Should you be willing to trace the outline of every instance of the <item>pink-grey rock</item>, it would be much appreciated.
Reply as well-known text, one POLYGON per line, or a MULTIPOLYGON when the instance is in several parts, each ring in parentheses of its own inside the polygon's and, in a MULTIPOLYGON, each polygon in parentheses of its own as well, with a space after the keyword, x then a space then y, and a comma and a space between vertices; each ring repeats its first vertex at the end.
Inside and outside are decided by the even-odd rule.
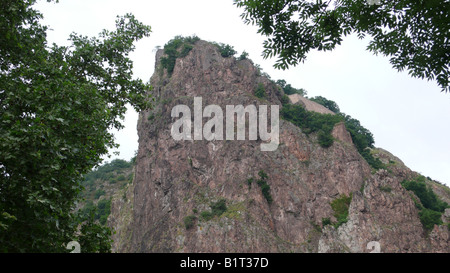
MULTIPOLYGON (((369 252, 366 245, 372 241, 379 242, 381 252, 449 252, 448 231, 446 226, 437 226, 430 235, 426 234, 420 222, 417 209, 409 193, 399 183, 414 173, 399 163, 393 173, 382 170, 375 173, 357 151, 343 122, 334 128, 333 135, 337 140, 328 148, 321 148, 315 134, 305 135, 299 128, 284 120, 280 120, 280 145, 275 152, 262 152, 260 148, 261 140, 224 141, 174 141, 169 130, 175 119, 171 118, 171 110, 175 105, 186 104, 193 110, 193 97, 202 97, 204 106, 214 104, 224 109, 226 105, 281 105, 282 90, 258 71, 251 61, 221 57, 215 45, 199 40, 187 56, 177 60, 171 77, 158 63, 164 51, 157 51, 156 68, 151 80, 156 101, 154 109, 140 113, 138 124, 139 144, 133 183, 124 194, 119 194, 113 201, 109 223, 115 232, 113 250, 117 252, 369 252), (330 203, 338 196, 352 194, 347 223, 335 228, 330 225, 322 227, 322 219, 334 217, 330 203), (202 211, 211 211, 210 204, 222 198, 226 199, 227 211, 207 221, 201 218, 202 211), (256 181, 260 170, 265 171, 273 202, 269 204, 256 181), (255 88, 260 82, 266 87, 267 99, 260 99, 254 96, 255 88), (193 226, 187 228, 184 221, 189 216, 193 216, 193 226)), ((304 98, 300 99, 310 110, 327 111, 304 98)))

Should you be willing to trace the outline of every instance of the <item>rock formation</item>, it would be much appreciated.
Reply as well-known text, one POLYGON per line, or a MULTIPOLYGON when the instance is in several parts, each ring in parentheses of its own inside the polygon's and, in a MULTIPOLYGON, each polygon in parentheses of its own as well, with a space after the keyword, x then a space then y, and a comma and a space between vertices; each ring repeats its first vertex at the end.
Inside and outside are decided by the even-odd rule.
MULTIPOLYGON (((409 191, 405 190, 399 183, 415 174, 396 158, 383 150, 377 150, 381 158, 396 163, 392 170, 373 171, 354 146, 344 124, 337 124, 333 130, 334 142, 330 148, 321 148, 315 134, 306 135, 299 128, 284 120, 280 120, 280 145, 276 151, 263 152, 260 148, 261 140, 208 140, 176 141, 171 137, 171 127, 176 119, 171 117, 171 110, 175 105, 184 104, 193 109, 193 97, 202 97, 203 105, 217 105, 224 109, 228 105, 281 105, 282 89, 262 75, 250 60, 237 60, 233 57, 223 58, 214 44, 199 40, 187 56, 177 59, 171 76, 161 66, 160 61, 165 52, 159 50, 156 55, 156 68, 151 80, 156 101, 153 110, 140 113, 138 124, 139 144, 133 183, 113 200, 109 222, 114 231, 114 251, 119 252, 370 252, 368 242, 378 242, 381 252, 449 252, 449 232, 446 225, 437 226, 428 235, 420 222, 417 209, 409 191), (336 222, 331 202, 342 196, 351 196, 347 222, 337 226, 324 224, 324 219, 336 222), (253 94, 259 83, 265 86, 266 97, 261 99, 253 94), (225 200, 226 208, 218 209, 213 206, 225 200), (264 182, 268 186, 269 192, 263 193, 264 182)), ((303 103, 307 110, 329 112, 323 107, 300 96, 291 98, 293 103, 303 103)))

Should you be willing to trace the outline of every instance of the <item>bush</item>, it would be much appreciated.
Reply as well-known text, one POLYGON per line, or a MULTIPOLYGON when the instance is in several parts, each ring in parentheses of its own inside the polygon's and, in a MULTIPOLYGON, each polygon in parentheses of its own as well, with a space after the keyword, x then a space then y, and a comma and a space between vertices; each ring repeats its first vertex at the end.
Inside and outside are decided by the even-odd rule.
POLYGON ((285 94, 281 97, 281 101, 282 105, 286 105, 286 104, 290 103, 290 101, 289 97, 285 94))
POLYGON ((225 58, 233 56, 237 53, 234 49, 234 47, 230 45, 221 43, 212 43, 218 48, 221 55, 221 56, 225 58))
POLYGON ((238 60, 244 60, 248 59, 249 54, 245 51, 244 50, 240 56, 239 56, 238 60))
POLYGON ((348 220, 349 207, 352 199, 352 194, 348 195, 350 196, 342 195, 331 202, 331 206, 334 212, 334 216, 337 220, 338 221, 332 225, 336 228, 337 228, 341 225, 347 222, 348 220))
POLYGON ((226 201, 225 199, 220 199, 220 200, 216 202, 211 204, 210 206, 212 211, 212 215, 216 216, 220 216, 227 210, 226 201))
POLYGON ((289 121, 300 128, 301 128, 304 133, 309 134, 314 132, 318 132, 318 139, 319 143, 322 147, 326 148, 331 146, 333 142, 333 138, 331 134, 333 128, 335 124, 342 121, 343 119, 341 116, 328 114, 322 114, 314 112, 308 111, 301 105, 286 104, 288 105, 284 105, 280 112, 283 119, 289 121))
POLYGON ((106 225, 107 219, 110 214, 111 210, 111 199, 103 199, 98 202, 96 206, 95 206, 93 202, 89 200, 80 211, 80 217, 85 218, 92 214, 95 215, 93 219, 99 221, 101 225, 106 225))
POLYGON ((103 225, 105 225, 107 221, 107 219, 110 213, 111 209, 111 199, 101 199, 97 204, 97 211, 95 217, 96 220, 100 220, 98 221, 103 225))
POLYGON ((340 111, 339 107, 336 102, 327 99, 321 96, 315 96, 317 97, 309 98, 310 100, 322 105, 323 106, 327 108, 333 112, 337 114, 341 112, 340 111))
POLYGON ((440 225, 443 223, 441 219, 442 213, 430 209, 424 208, 419 213, 419 217, 422 224, 426 230, 432 230, 435 224, 436 225, 440 225))
POLYGON ((332 223, 330 219, 331 218, 322 218, 322 228, 326 226, 327 225, 331 225, 332 223))
POLYGON ((366 160, 371 167, 377 170, 387 168, 379 159, 374 157, 367 148, 373 148, 374 140, 372 133, 367 129, 360 124, 359 120, 355 119, 350 116, 340 112, 340 109, 336 102, 327 99, 321 96, 315 96, 317 97, 310 98, 310 100, 320 104, 337 114, 343 117, 346 127, 350 134, 352 138, 352 140, 361 156, 366 160))
POLYGON ((105 191, 100 189, 96 191, 95 194, 94 198, 97 199, 98 199, 103 195, 105 194, 105 191))
POLYGON ((386 167, 379 159, 374 157, 370 152, 369 148, 373 148, 374 140, 372 133, 367 129, 360 124, 359 120, 354 119, 350 116, 343 113, 339 113, 344 118, 346 127, 350 134, 352 138, 352 140, 358 151, 371 167, 377 170, 380 169, 385 169, 386 167))
POLYGON ((267 183, 267 178, 268 178, 267 174, 263 171, 262 170, 257 174, 261 177, 256 182, 259 186, 261 189, 262 193, 269 205, 273 202, 273 199, 270 193, 270 187, 267 183))
POLYGON ((255 96, 259 98, 264 98, 266 97, 266 93, 264 85, 261 83, 259 83, 255 91, 255 96))
POLYGON ((248 179, 247 180, 247 184, 249 188, 250 189, 254 179, 253 177, 248 179))
POLYGON ((215 216, 220 217, 223 213, 227 211, 226 201, 225 199, 221 199, 216 202, 214 202, 210 204, 211 212, 209 211, 205 211, 201 212, 200 216, 202 220, 207 221, 208 221, 215 217, 215 216))
POLYGON ((201 212, 200 216, 203 220, 207 221, 211 220, 214 216, 211 212, 207 211, 202 211, 204 212, 201 212))
POLYGON ((361 155, 371 167, 377 170, 380 169, 384 169, 387 167, 378 159, 380 158, 376 158, 371 154, 369 149, 367 148, 363 149, 365 150, 360 151, 358 150, 361 155))
POLYGON ((110 162, 111 163, 106 163, 98 167, 97 169, 90 172, 84 176, 84 180, 83 185, 92 185, 95 180, 97 179, 101 179, 107 181, 114 177, 115 175, 114 173, 122 170, 131 168, 133 164, 130 160, 130 162, 120 159, 115 159, 110 162))
POLYGON ((194 222, 196 218, 194 215, 190 215, 188 216, 187 216, 183 219, 185 227, 186 231, 187 230, 193 227, 194 226, 194 222))
POLYGON ((188 55, 189 53, 193 48, 193 46, 189 44, 184 44, 182 49, 179 55, 179 57, 183 58, 184 57, 188 55))
POLYGON ((164 50, 165 56, 161 57, 160 61, 163 68, 167 69, 168 74, 171 75, 174 69, 177 57, 178 58, 187 56, 192 49, 194 44, 199 40, 200 40, 197 36, 185 37, 180 36, 176 36, 175 38, 171 40, 164 46, 164 50))
POLYGON ((331 134, 332 130, 333 129, 328 126, 324 126, 323 125, 322 130, 319 131, 318 135, 318 139, 319 143, 322 147, 327 148, 331 146, 333 144, 334 140, 331 134))
POLYGON ((289 84, 287 84, 285 80, 277 80, 276 83, 277 84, 282 88, 285 94, 289 95, 296 94, 300 94, 300 95, 305 97, 307 95, 307 91, 304 89, 303 88, 297 89, 293 87, 289 84))
POLYGON ((401 184, 405 189, 413 191, 414 193, 419 199, 422 205, 416 202, 416 206, 419 210, 419 217, 422 224, 426 230, 431 230, 435 224, 438 225, 442 224, 441 217, 446 208, 450 206, 445 202, 441 201, 437 195, 426 185, 424 176, 418 176, 414 179, 409 181, 404 180, 401 184))
POLYGON ((419 176, 414 179, 409 181, 403 181, 401 184, 405 189, 413 191, 415 195, 419 198, 424 208, 443 213, 445 209, 449 207, 447 203, 440 200, 436 194, 426 185, 424 176, 419 176))

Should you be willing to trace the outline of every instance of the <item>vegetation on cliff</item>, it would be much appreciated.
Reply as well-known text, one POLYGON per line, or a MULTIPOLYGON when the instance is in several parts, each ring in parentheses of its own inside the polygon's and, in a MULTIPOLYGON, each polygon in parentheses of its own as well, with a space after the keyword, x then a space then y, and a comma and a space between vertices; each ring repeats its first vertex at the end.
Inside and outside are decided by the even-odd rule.
MULTIPOLYGON (((260 187, 261 191, 262 194, 268 203, 270 205, 273 201, 272 195, 271 195, 270 191, 270 187, 268 183, 267 184, 268 175, 262 170, 261 169, 258 173, 259 179, 256 179, 256 184, 260 187)), ((256 178, 252 177, 248 179, 247 180, 247 184, 249 188, 250 189, 255 179, 256 178)))
POLYGON ((350 196, 344 195, 342 195, 335 199, 330 203, 331 209, 332 207, 334 214, 332 215, 336 218, 336 222, 332 222, 330 218, 323 218, 322 221, 322 227, 323 227, 327 225, 331 225, 337 228, 348 221, 349 208, 352 198, 352 194, 348 195, 350 196))
POLYGON ((288 84, 285 80, 281 79, 282 80, 277 80, 276 83, 277 84, 281 87, 286 95, 298 94, 302 96, 306 97, 307 93, 307 92, 305 89, 301 88, 298 89, 291 86, 291 84, 288 84))
POLYGON ((163 68, 167 70, 168 74, 171 75, 174 69, 176 60, 177 58, 181 58, 187 56, 192 49, 195 43, 200 39, 196 36, 185 37, 181 36, 177 36, 164 45, 164 50, 165 56, 161 57, 160 63, 163 68))
POLYGON ((83 190, 80 194, 81 198, 81 202, 79 204, 79 214, 85 217, 91 217, 92 213, 93 220, 98 222, 101 226, 106 226, 108 217, 111 211, 111 202, 113 195, 128 184, 132 182, 133 176, 132 170, 134 165, 134 158, 129 161, 127 161, 120 159, 115 159, 110 162, 107 162, 84 176, 84 181, 82 182, 83 190))
POLYGON ((312 132, 319 131, 319 142, 322 147, 329 147, 333 142, 331 135, 331 131, 334 125, 340 121, 344 121, 346 128, 350 134, 353 142, 361 156, 365 159, 372 168, 377 169, 385 168, 384 164, 377 158, 371 154, 370 149, 374 147, 374 141, 373 134, 366 128, 361 125, 360 121, 340 111, 340 109, 336 102, 327 99, 321 96, 317 96, 310 99, 311 100, 322 105, 337 114, 335 115, 325 115, 300 109, 300 106, 284 105, 281 112, 283 117, 303 129, 306 128, 306 132, 307 134, 312 132))
POLYGON ((426 183, 426 177, 420 175, 411 180, 405 180, 401 183, 404 188, 413 192, 417 196, 420 201, 420 203, 415 200, 417 208, 420 210, 419 215, 421 221, 423 225, 426 230, 430 230, 436 225, 442 224, 442 220, 441 217, 445 209, 450 207, 447 203, 442 201, 433 191, 426 183))
POLYGON ((308 134, 318 132, 318 140, 320 145, 325 148, 331 146, 333 143, 333 138, 331 135, 332 130, 335 124, 340 122, 344 119, 337 115, 325 114, 321 114, 316 112, 308 111, 301 105, 287 104, 282 107, 280 112, 281 116, 286 120, 301 128, 304 133, 308 134))
MULTIPOLYGON (((370 152, 370 148, 373 148, 374 140, 372 133, 367 129, 361 125, 359 121, 346 114, 341 112, 339 107, 336 102, 327 99, 321 96, 317 96, 309 99, 320 104, 334 112, 337 115, 323 114, 305 110, 301 105, 295 105, 289 104, 289 98, 285 95, 298 94, 306 97, 307 91, 302 88, 294 88, 284 80, 277 80, 276 82, 271 81, 281 87, 284 93, 281 100, 283 106, 280 113, 282 118, 301 128, 304 133, 309 134, 316 132, 318 137, 318 141, 321 146, 325 148, 329 147, 333 144, 334 140, 331 133, 335 124, 340 122, 344 122, 358 151, 371 167, 375 169, 386 168, 379 159, 374 157, 370 152)), ((177 58, 181 58, 187 55, 190 51, 195 43, 200 40, 197 36, 187 37, 177 36, 168 42, 164 47, 165 56, 161 57, 161 66, 171 75, 177 58)), ((236 53, 232 46, 215 42, 211 44, 216 46, 223 57, 230 57, 235 55, 236 53)), ((266 90, 263 84, 259 82, 254 91, 254 95, 259 98, 267 98, 266 90)), ((239 59, 245 59, 249 56, 243 53, 239 59)))
MULTIPOLYGON (((161 57, 161 60, 160 60, 162 68, 166 69, 170 76, 173 72, 177 58, 182 58, 188 55, 192 49, 196 42, 200 40, 200 38, 196 36, 188 36, 186 37, 178 35, 180 36, 176 36, 164 45, 164 52, 165 56, 161 57)), ((217 47, 221 56, 225 58, 233 56, 237 53, 232 46, 227 44, 214 42, 213 44, 217 47)), ((245 59, 249 55, 243 52, 240 58, 245 59)))

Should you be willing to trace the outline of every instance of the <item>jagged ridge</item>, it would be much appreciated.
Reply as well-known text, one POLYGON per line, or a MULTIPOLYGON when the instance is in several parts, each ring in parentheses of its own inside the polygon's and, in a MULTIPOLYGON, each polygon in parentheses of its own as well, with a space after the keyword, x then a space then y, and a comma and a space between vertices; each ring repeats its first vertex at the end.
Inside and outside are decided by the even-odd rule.
POLYGON ((446 226, 437 226, 428 235, 421 224, 411 193, 405 190, 400 183, 417 175, 395 158, 387 159, 397 163, 395 167, 374 172, 357 151, 342 123, 335 126, 333 136, 338 139, 328 148, 318 146, 316 134, 305 135, 299 128, 284 120, 280 120, 280 145, 275 152, 261 152, 259 145, 262 141, 174 141, 170 133, 170 127, 174 120, 169 113, 175 105, 184 104, 193 109, 193 97, 203 97, 203 105, 217 104, 224 109, 226 105, 242 105, 281 104, 283 93, 277 85, 262 75, 249 59, 237 60, 233 57, 223 58, 214 44, 198 40, 187 55, 176 60, 172 73, 162 68, 160 61, 164 54, 163 50, 157 51, 155 72, 151 79, 157 102, 153 110, 140 113, 138 125, 139 146, 133 183, 126 193, 126 198, 117 198, 112 202, 111 227, 115 229, 114 250, 120 252, 368 252, 367 244, 372 241, 380 242, 382 252, 449 252, 449 233, 446 226), (337 222, 331 203, 341 196, 352 196, 348 209, 348 220, 339 226, 323 225, 323 219, 337 222), (261 170, 267 175, 265 179, 272 201, 268 202, 259 186, 248 182, 252 178, 257 179, 261 170), (226 211, 211 218, 202 218, 202 212, 211 211, 211 205, 225 199, 226 211), (253 92, 259 84, 265 85, 266 98, 257 98, 253 92), (186 227, 186 216, 192 222, 186 227))

